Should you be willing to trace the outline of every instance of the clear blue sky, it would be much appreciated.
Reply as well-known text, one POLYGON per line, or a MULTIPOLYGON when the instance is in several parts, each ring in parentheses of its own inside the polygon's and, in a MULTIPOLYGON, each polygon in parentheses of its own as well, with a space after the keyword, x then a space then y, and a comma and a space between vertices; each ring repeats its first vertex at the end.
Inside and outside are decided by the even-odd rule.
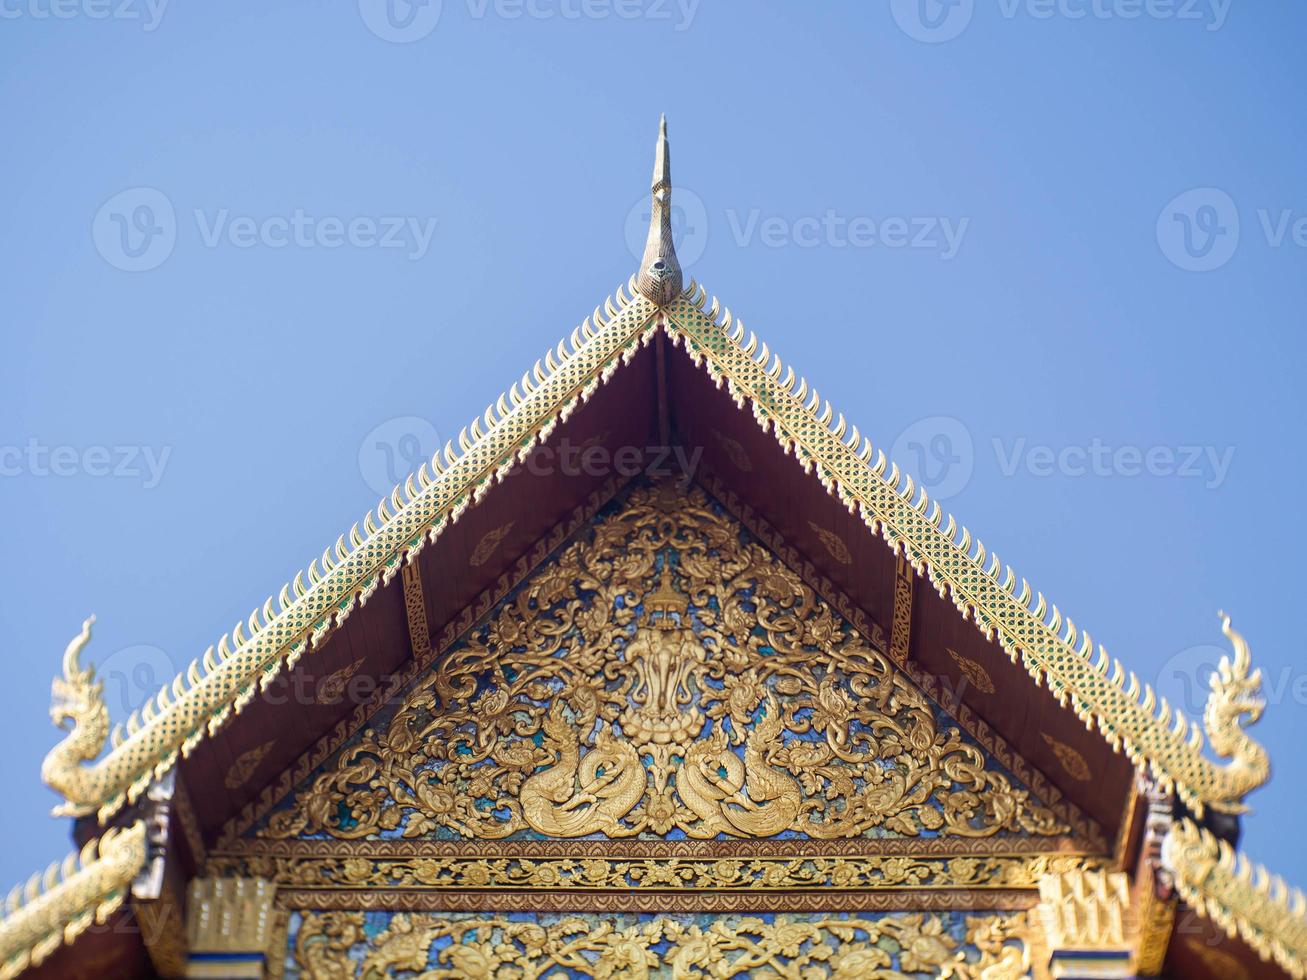
POLYGON ((869 435, 938 488, 961 520, 1129 665, 1179 701, 1197 702, 1193 678, 1223 644, 1215 612, 1230 610, 1267 675, 1271 703, 1256 733, 1271 749, 1276 776, 1253 800, 1246 850, 1307 884, 1299 815, 1307 769, 1299 523, 1307 246, 1302 55, 1307 9, 1297 3, 968 0, 948 9, 936 3, 725 4, 722 0, 444 0, 443 8, 273 1, 235 10, 214 3, 72 0, 51 17, 50 0, 4 0, 0 5, 0 283, 0 496, 7 516, 0 614, 6 676, 0 695, 6 804, 0 817, 0 888, 67 852, 68 823, 50 820, 38 765, 57 737, 47 718, 48 687, 64 645, 90 611, 101 618, 88 658, 105 666, 115 715, 150 681, 185 665, 375 503, 392 456, 452 435, 633 270, 627 215, 645 200, 658 112, 669 114, 683 245, 695 273, 869 435))

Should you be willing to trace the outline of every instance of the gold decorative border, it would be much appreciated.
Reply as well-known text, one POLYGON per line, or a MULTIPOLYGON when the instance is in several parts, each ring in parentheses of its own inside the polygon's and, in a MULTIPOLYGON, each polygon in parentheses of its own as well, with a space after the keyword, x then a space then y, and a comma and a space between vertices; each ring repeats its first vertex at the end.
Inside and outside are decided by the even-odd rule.
MULTIPOLYGON (((1113 863, 1109 853, 1085 849, 1080 841, 1067 837, 1038 837, 1020 838, 902 837, 894 838, 783 839, 779 838, 694 840, 643 839, 577 839, 460 840, 442 841, 394 839, 239 839, 212 853, 213 860, 283 857, 297 859, 352 857, 392 859, 413 859, 432 856, 466 858, 574 858, 601 857, 632 860, 784 858, 895 856, 918 858, 1066 855, 1097 859, 1100 863, 1113 863)), ((206 873, 214 877, 212 860, 206 873)))
POLYGON ((0 980, 9 980, 43 961, 63 944, 70 944, 94 923, 103 924, 127 899, 132 882, 144 866, 147 858, 146 825, 139 821, 126 829, 113 829, 41 874, 34 875, 22 888, 11 892, 0 918, 0 980))
POLYGON ((178 773, 175 783, 172 812, 176 819, 196 867, 203 867, 207 859, 208 849, 194 809, 193 803, 183 780, 178 773))
POLYGON ((459 434, 457 452, 452 442, 400 486, 277 594, 172 681, 109 738, 109 754, 92 763, 105 743, 89 720, 85 731, 77 728, 47 756, 42 776, 67 802, 58 812, 78 816, 97 812, 102 822, 141 794, 150 782, 247 704, 259 690, 288 668, 392 577, 426 544, 433 540, 584 401, 656 333, 658 308, 640 295, 627 296, 622 287, 572 333, 459 434))
POLYGON ((213 876, 266 878, 285 888, 405 891, 501 889, 593 891, 657 891, 672 894, 710 890, 787 892, 806 889, 877 891, 889 889, 955 889, 972 890, 1035 889, 1047 875, 1105 868, 1104 859, 1069 854, 1003 855, 944 857, 873 854, 837 856, 813 856, 616 857, 597 854, 560 857, 528 857, 518 854, 490 858, 436 853, 418 856, 278 855, 214 856, 208 869, 213 876))
POLYGON ((1035 682, 1044 683, 1085 722, 1095 724, 1115 749, 1123 749, 1134 764, 1148 766, 1162 785, 1172 787, 1197 811, 1205 805, 1236 811, 1245 795, 1265 782, 1270 772, 1264 749, 1244 734, 1241 723, 1256 712, 1244 695, 1257 684, 1245 659, 1236 661, 1236 673, 1210 702, 1206 718, 1212 746, 1233 762, 1219 767, 1203 755, 1202 731, 1099 648, 1067 618, 1024 582, 1018 592, 1016 575, 987 550, 934 503, 879 452, 852 426, 800 378, 774 355, 714 300, 708 308, 705 290, 693 282, 683 295, 666 307, 666 327, 676 343, 720 385, 725 385, 740 409, 748 402, 756 421, 848 508, 860 514, 868 527, 898 549, 988 637, 995 638, 1015 661, 1019 656, 1035 682))
POLYGON ((1174 879, 1175 888, 1185 903, 1231 935, 1238 934, 1263 960, 1273 961, 1297 980, 1307 977, 1307 896, 1290 886, 1187 818, 1174 823, 1162 844, 1162 861, 1174 879))
POLYGON ((910 648, 914 577, 910 563, 900 554, 895 554, 896 569, 892 613, 890 656, 899 666, 907 666, 910 648))
POLYGON ((975 892, 964 890, 799 891, 777 892, 756 891, 676 893, 631 890, 626 892, 512 891, 373 891, 294 889, 278 889, 277 905, 290 910, 351 911, 457 912, 472 911, 499 912, 692 913, 842 912, 847 911, 1028 910, 1038 903, 1038 893, 1029 889, 975 892))
POLYGON ((404 594, 406 619, 414 658, 421 659, 427 655, 430 649, 430 640, 421 572, 415 554, 407 558, 402 569, 402 579, 404 594))

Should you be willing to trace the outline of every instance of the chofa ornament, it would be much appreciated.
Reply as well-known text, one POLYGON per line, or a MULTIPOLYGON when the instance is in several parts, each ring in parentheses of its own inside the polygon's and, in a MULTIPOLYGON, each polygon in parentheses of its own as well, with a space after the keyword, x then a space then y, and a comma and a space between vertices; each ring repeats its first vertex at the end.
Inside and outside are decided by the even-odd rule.
POLYGON ((662 484, 637 488, 549 561, 421 676, 391 713, 378 716, 257 832, 265 838, 439 837, 477 839, 683 836, 690 839, 805 837, 1056 835, 1068 828, 943 717, 932 703, 789 569, 697 489, 662 484))

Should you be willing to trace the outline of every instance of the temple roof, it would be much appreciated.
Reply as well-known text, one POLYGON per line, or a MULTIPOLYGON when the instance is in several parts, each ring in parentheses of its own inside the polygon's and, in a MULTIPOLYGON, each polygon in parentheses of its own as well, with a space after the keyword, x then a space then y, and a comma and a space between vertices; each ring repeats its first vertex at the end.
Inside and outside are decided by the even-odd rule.
MULTIPOLYGON (((694 281, 683 287, 670 229, 670 160, 664 123, 659 136, 649 240, 640 269, 439 452, 249 616, 162 689, 140 714, 110 732, 94 671, 79 662, 90 626, 70 646, 56 690, 56 718, 73 722, 72 732, 48 756, 42 776, 65 800, 56 813, 108 822, 187 756, 220 732, 264 690, 322 649, 365 606, 416 565, 424 551, 451 535, 530 454, 592 400, 619 397, 623 384, 646 393, 644 374, 677 375, 682 398, 700 399, 680 415, 698 446, 715 443, 728 461, 741 445, 705 420, 713 386, 802 468, 807 480, 912 569, 974 626, 977 643, 997 644, 1034 692, 1041 688, 1106 744, 1181 798, 1193 812, 1240 812, 1245 796, 1268 778, 1267 754, 1242 729, 1261 714, 1260 682, 1241 637, 1223 622, 1236 654, 1219 668, 1202 726, 1168 705, 955 520, 723 306, 694 281), (1229 762, 1212 761, 1204 745, 1229 762)), ((1170 860, 1183 901, 1298 977, 1307 969, 1307 915, 1302 896, 1264 878, 1198 825, 1181 820, 1168 838, 1170 860)), ((0 924, 1 977, 13 975, 83 928, 91 915, 108 916, 147 859, 138 826, 106 833, 98 853, 84 851, 82 871, 68 870, 10 903, 0 924), (31 924, 36 919, 68 925, 36 935, 31 924)), ((565 513, 586 495, 579 490, 554 510, 565 513)))
MULTIPOLYGON (((1223 766, 1206 758, 1203 730, 1137 678, 1016 574, 922 490, 759 339, 694 282, 665 308, 656 306, 633 288, 621 288, 458 435, 458 449, 449 444, 277 593, 161 690, 140 716, 112 731, 109 754, 85 766, 97 754, 51 753, 43 775, 68 800, 59 812, 108 818, 249 702, 256 693, 368 600, 461 516, 661 331, 698 364, 831 494, 929 578, 976 626, 1081 718, 1196 809, 1240 810, 1242 798, 1265 781, 1269 768, 1264 750, 1243 733, 1240 721, 1261 712, 1246 647, 1221 672, 1205 717, 1212 748, 1233 761, 1223 766)), ((77 668, 63 680, 68 687, 90 683, 77 668)))

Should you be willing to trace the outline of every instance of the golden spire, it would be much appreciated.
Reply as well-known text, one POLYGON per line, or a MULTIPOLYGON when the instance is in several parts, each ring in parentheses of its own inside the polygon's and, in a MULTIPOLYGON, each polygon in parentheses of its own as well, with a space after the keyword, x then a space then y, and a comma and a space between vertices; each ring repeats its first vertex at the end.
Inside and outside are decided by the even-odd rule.
POLYGON ((652 204, 650 225, 637 283, 640 293, 659 306, 667 305, 684 291, 682 271, 675 253, 671 223, 671 197, 672 191, 669 149, 665 114, 661 120, 652 181, 652 204))
POLYGON ((672 579, 671 561, 665 556, 661 571, 659 585, 657 589, 645 598, 644 603, 646 614, 651 622, 664 629, 674 629, 677 623, 670 618, 673 613, 683 620, 688 610, 688 600, 676 589, 672 579), (661 618, 654 620, 656 614, 661 618))

